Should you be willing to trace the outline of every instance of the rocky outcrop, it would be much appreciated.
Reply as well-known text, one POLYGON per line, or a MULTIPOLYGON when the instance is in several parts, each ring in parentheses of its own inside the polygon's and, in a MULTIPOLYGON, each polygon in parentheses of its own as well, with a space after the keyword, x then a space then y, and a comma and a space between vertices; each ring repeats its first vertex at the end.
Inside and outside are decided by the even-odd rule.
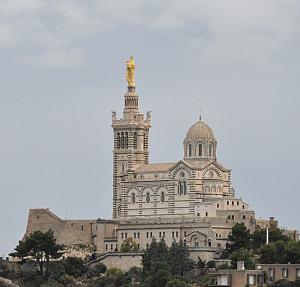
POLYGON ((18 285, 14 284, 11 280, 0 277, 0 287, 21 287, 18 285))

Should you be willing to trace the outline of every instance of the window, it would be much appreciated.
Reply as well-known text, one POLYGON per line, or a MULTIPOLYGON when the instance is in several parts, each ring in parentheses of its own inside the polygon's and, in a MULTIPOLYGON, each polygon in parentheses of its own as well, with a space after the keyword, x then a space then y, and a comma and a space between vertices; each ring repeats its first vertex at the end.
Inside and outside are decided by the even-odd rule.
POLYGON ((124 148, 127 149, 128 149, 128 132, 125 132, 125 137, 124 142, 125 140, 124 144, 124 148))
POLYGON ((197 213, 198 218, 200 215, 200 213, 197 213))
POLYGON ((232 205, 234 205, 234 201, 232 201, 232 205))
POLYGON ((208 193, 209 193, 209 189, 210 189, 207 185, 205 188, 205 192, 208 193))
POLYGON ((172 235, 173 238, 175 233, 175 232, 173 230, 172 235))
POLYGON ((150 195, 149 191, 146 195, 146 202, 149 203, 150 203, 150 195))
POLYGON ((244 214, 243 217, 244 221, 246 218, 246 216, 244 214))
POLYGON ((132 193, 131 196, 131 200, 132 204, 134 204, 136 200, 135 199, 135 193, 132 193))
POLYGON ((256 275, 252 274, 249 274, 248 277, 248 284, 250 285, 254 285, 256 282, 256 275))
POLYGON ((197 238, 195 238, 194 241, 194 246, 197 247, 199 246, 199 243, 197 238))
POLYGON ((146 247, 147 250, 149 248, 149 244, 147 242, 146 247))
POLYGON ((217 204, 217 208, 221 207, 219 206, 221 205, 217 204))
POLYGON ((179 234, 177 230, 176 232, 176 236, 177 238, 179 234))
POLYGON ((161 202, 164 202, 165 200, 165 193, 163 192, 161 192, 161 202))
POLYGON ((122 240, 124 237, 124 233, 121 233, 122 240))
POLYGON ((237 205, 239 206, 239 201, 237 201, 237 205))
POLYGON ((183 181, 183 192, 185 196, 187 193, 187 185, 186 181, 183 181))
POLYGON ((137 244, 137 248, 140 249, 140 244, 137 244))
POLYGON ((138 231, 137 236, 137 238, 140 238, 140 233, 138 231))
POLYGON ((214 193, 215 195, 216 191, 216 187, 214 185, 212 188, 212 193, 214 193))
POLYGON ((106 243, 105 249, 106 247, 106 252, 108 249, 108 245, 106 243))
POLYGON ((127 238, 127 233, 125 233, 125 238, 127 238))
POLYGON ((84 227, 82 224, 81 229, 83 232, 84 227))
POLYGON ((242 209, 245 209, 245 207, 246 206, 242 205, 242 209))
POLYGON ((165 232, 163 232, 163 237, 165 237, 165 232))
POLYGON ((159 237, 161 237, 162 233, 160 231, 159 233, 159 237))
POLYGON ((212 157, 213 155, 213 146, 212 142, 209 146, 209 157, 212 157))
POLYGON ((233 216, 232 214, 231 219, 234 220, 234 215, 233 216))
POLYGON ((228 214, 227 219, 230 219, 230 215, 229 216, 228 214))
POLYGON ((192 155, 192 145, 190 144, 188 144, 188 154, 190 158, 192 155))
POLYGON ((288 278, 288 268, 282 268, 282 277, 286 279, 288 278))
POLYGON ((152 239, 152 232, 150 232, 150 236, 152 239))
POLYGON ((209 239, 208 242, 208 246, 211 247, 211 239, 209 239))
POLYGON ((201 142, 198 147, 198 155, 201 156, 202 156, 203 151, 203 147, 201 142))
POLYGON ((134 239, 136 239, 136 233, 134 231, 134 239))
POLYGON ((227 201, 227 205, 229 205, 229 201, 227 201))
POLYGON ((208 212, 206 212, 206 218, 208 216, 208 212))
POLYGON ((184 230, 184 236, 188 235, 187 234, 186 230, 185 232, 184 230))
POLYGON ((296 270, 296 279, 299 280, 300 278, 300 270, 298 267, 296 270))
POLYGON ((112 252, 113 250, 113 244, 111 244, 110 249, 112 252))
POLYGON ((149 232, 147 232, 146 235, 147 239, 149 236, 149 232))
POLYGON ((270 281, 274 281, 275 279, 275 269, 273 268, 269 268, 268 273, 269 282, 270 281))
POLYGON ((134 144, 134 149, 137 149, 137 132, 134 132, 134 143, 133 146, 134 144))

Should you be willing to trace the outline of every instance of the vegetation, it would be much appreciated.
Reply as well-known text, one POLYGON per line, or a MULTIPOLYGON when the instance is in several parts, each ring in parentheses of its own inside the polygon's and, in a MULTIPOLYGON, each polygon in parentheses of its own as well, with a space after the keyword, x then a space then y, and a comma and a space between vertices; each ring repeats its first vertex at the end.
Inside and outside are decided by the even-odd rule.
POLYGON ((300 287, 300 282, 299 280, 295 281, 281 280, 278 281, 272 284, 268 285, 270 287, 300 287))
POLYGON ((121 251, 124 252, 134 252, 138 250, 138 245, 134 239, 130 237, 126 239, 122 242, 121 247, 121 251))
POLYGON ((228 237, 230 242, 223 254, 223 258, 229 258, 233 267, 236 267, 236 261, 244 261, 246 270, 254 268, 255 262, 264 263, 300 263, 300 242, 292 241, 278 229, 271 229, 269 232, 269 244, 266 244, 266 229, 257 230, 250 235, 250 232, 243 223, 238 223, 233 228, 231 233, 228 237))
POLYGON ((49 265, 50 259, 53 259, 61 257, 63 248, 63 246, 57 244, 54 236, 53 231, 50 230, 44 233, 40 231, 36 231, 32 233, 27 237, 26 237, 24 241, 19 241, 19 243, 16 247, 14 252, 9 255, 15 257, 21 258, 23 262, 24 262, 32 258, 36 260, 39 266, 39 271, 41 275, 48 277, 49 273, 49 265), (46 268, 46 272, 44 274, 44 263, 46 268))

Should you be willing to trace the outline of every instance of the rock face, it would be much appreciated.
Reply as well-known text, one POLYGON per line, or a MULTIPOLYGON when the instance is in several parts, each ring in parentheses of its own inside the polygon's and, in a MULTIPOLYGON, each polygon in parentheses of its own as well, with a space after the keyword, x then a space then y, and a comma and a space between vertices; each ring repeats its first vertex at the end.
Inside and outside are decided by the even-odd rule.
POLYGON ((0 287, 20 287, 20 286, 15 284, 10 280, 0 277, 0 287))

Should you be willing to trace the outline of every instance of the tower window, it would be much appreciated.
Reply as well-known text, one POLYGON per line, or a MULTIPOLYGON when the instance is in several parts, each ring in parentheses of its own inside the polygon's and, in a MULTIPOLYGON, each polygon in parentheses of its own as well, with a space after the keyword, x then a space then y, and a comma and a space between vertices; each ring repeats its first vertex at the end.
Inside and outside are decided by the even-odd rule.
POLYGON ((134 132, 133 143, 134 149, 137 149, 137 132, 134 132))
POLYGON ((188 152, 190 158, 192 155, 192 146, 190 143, 188 146, 188 152))
POLYGON ((211 144, 213 143, 209 144, 209 157, 212 157, 213 155, 213 144, 211 144))
POLYGON ((161 202, 164 202, 165 200, 165 193, 163 191, 161 194, 161 202))
POLYGON ((203 152, 203 146, 201 142, 198 147, 198 155, 201 156, 202 156, 203 152))
POLYGON ((135 193, 132 193, 131 196, 131 201, 133 205, 136 201, 135 197, 135 193))
POLYGON ((125 149, 128 149, 128 132, 125 132, 124 146, 125 149))
POLYGON ((150 201, 150 195, 149 191, 146 195, 146 202, 149 203, 150 201))

